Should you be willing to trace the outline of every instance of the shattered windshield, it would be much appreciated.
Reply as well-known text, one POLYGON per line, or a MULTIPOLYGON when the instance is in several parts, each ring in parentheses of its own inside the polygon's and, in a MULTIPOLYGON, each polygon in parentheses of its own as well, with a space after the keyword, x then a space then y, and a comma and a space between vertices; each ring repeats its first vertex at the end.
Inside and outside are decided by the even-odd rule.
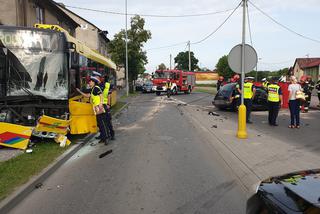
POLYGON ((67 85, 68 81, 67 68, 67 63, 63 49, 63 38, 60 33, 50 32, 45 32, 33 30, 22 30, 0 29, 0 41, 8 61, 8 65, 6 71, 6 87, 8 97, 9 96, 36 95, 43 96, 49 99, 66 99, 68 96, 68 89, 67 85))
POLYGON ((165 79, 170 78, 171 78, 172 74, 172 72, 158 71, 156 71, 154 75, 154 78, 156 79, 163 78, 167 78, 165 79))

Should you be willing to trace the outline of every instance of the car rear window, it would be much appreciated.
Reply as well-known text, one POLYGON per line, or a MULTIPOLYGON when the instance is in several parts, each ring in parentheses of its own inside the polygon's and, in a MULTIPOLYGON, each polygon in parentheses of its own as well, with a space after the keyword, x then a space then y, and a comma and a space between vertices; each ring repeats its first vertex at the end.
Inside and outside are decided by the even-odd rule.
POLYGON ((221 88, 220 89, 218 93, 219 96, 230 97, 234 89, 234 86, 236 85, 232 84, 227 84, 225 85, 221 88))

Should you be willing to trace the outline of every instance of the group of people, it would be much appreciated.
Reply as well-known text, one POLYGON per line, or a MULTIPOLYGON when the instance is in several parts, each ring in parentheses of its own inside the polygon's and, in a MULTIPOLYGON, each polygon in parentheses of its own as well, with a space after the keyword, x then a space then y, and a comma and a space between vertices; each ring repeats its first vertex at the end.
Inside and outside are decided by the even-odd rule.
POLYGON ((112 119, 110 109, 110 95, 111 93, 110 88, 110 84, 108 81, 108 76, 104 76, 104 81, 102 81, 102 77, 99 72, 93 71, 90 77, 89 82, 90 91, 83 92, 77 88, 77 91, 85 97, 90 98, 90 101, 93 106, 93 109, 96 116, 97 124, 99 129, 100 135, 95 138, 100 140, 99 143, 104 143, 106 146, 110 140, 115 140, 115 134, 112 123, 112 119))
MULTIPOLYGON (((289 104, 290 116, 290 123, 289 128, 300 128, 300 112, 302 108, 304 112, 308 112, 309 107, 311 102, 311 97, 312 91, 315 87, 318 91, 319 104, 318 107, 320 107, 320 79, 315 85, 310 76, 305 76, 307 77, 301 79, 299 84, 295 76, 290 76, 290 83, 288 87, 289 97, 288 95, 288 100, 283 100, 282 92, 281 88, 278 84, 278 78, 272 77, 269 83, 266 78, 262 79, 262 87, 267 91, 268 99, 268 122, 270 126, 278 126, 277 121, 278 114, 283 102, 287 102, 289 104), (303 98, 299 95, 304 93, 303 98)), ((253 77, 246 77, 244 83, 243 88, 243 92, 244 104, 246 107, 246 122, 250 124, 252 123, 250 119, 252 106, 252 102, 254 98, 256 90, 253 77)), ((239 106, 241 91, 241 84, 239 75, 235 75, 232 79, 232 82, 236 82, 236 88, 232 96, 236 101, 239 106)), ((223 77, 220 77, 217 83, 217 90, 225 83, 223 77)))

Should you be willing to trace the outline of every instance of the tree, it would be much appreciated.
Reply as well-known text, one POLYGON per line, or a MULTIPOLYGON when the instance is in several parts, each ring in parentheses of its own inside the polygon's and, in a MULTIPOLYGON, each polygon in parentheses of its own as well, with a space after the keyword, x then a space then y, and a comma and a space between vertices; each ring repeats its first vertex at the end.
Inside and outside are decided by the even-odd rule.
POLYGON ((219 75, 225 77, 223 78, 227 79, 232 77, 234 73, 231 69, 228 64, 228 57, 229 56, 225 55, 223 56, 219 59, 217 65, 216 63, 216 68, 218 72, 219 75))
MULTIPOLYGON (((142 50, 143 46, 151 37, 151 32, 144 29, 145 20, 138 15, 131 18, 130 27, 127 32, 128 34, 128 65, 129 85, 132 85, 133 80, 137 79, 138 75, 144 73, 145 69, 144 65, 148 62, 147 59, 146 52, 142 50)), ((114 35, 114 39, 108 43, 108 50, 111 55, 111 59, 117 64, 125 64, 125 31, 123 28, 120 32, 114 35)), ((130 86, 130 92, 132 89, 130 86)))
POLYGON ((166 70, 167 69, 164 63, 160 63, 162 64, 158 65, 158 70, 166 70))
MULTIPOLYGON (((174 59, 175 63, 177 64, 176 68, 180 70, 189 70, 189 52, 187 51, 185 52, 180 52, 174 59)), ((193 52, 190 52, 191 64, 191 71, 194 71, 195 69, 199 69, 198 65, 197 65, 199 61, 200 60, 196 59, 193 52)))

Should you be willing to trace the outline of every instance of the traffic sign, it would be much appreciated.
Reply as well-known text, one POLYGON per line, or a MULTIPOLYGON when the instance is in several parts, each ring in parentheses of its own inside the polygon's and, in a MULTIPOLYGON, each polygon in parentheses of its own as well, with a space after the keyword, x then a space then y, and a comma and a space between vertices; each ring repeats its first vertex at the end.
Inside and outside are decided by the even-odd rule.
MULTIPOLYGON (((239 44, 232 48, 228 56, 228 63, 230 68, 236 73, 242 74, 241 73, 241 62, 242 48, 242 44, 239 44)), ((258 58, 257 59, 257 54, 254 48, 251 46, 247 44, 245 44, 245 52, 244 50, 245 56, 244 69, 244 73, 247 73, 251 71, 256 67, 258 58)))

